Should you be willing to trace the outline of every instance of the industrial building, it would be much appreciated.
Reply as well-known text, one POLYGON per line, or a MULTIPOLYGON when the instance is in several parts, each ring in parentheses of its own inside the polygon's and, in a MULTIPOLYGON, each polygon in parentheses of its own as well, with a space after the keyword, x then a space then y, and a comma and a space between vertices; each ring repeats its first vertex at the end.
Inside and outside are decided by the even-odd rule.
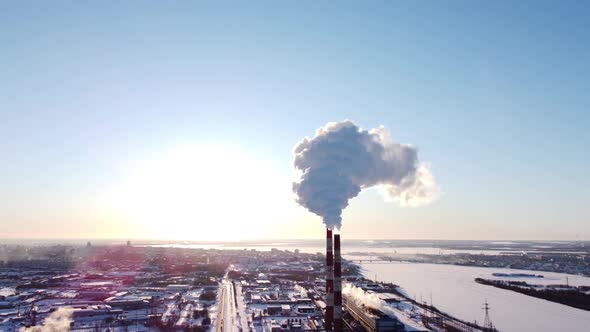
POLYGON ((360 304, 356 301, 344 295, 343 301, 344 307, 346 311, 355 321, 359 323, 362 329, 349 323, 349 329, 356 331, 363 331, 388 332, 395 331, 404 332, 405 330, 404 325, 396 319, 389 316, 377 309, 368 307, 364 305, 360 304))

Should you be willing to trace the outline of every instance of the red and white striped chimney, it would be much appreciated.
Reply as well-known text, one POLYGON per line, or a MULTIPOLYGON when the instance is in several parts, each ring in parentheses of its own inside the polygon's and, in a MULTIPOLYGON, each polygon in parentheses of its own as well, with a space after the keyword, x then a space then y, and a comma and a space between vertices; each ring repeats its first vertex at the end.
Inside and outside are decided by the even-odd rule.
POLYGON ((341 259, 340 238, 340 234, 335 234, 334 237, 334 316, 333 320, 334 328, 334 332, 343 332, 342 309, 342 286, 341 259))
POLYGON ((327 227, 326 248, 326 310, 324 319, 325 323, 325 328, 327 331, 331 331, 333 322, 334 314, 334 272, 333 249, 333 243, 332 230, 327 227))

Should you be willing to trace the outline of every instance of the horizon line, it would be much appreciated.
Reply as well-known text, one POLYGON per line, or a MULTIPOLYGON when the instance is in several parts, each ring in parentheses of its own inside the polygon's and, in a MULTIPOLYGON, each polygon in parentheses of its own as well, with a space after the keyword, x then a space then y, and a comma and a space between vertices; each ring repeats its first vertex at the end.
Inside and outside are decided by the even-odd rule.
MULTIPOLYGON (((49 241, 53 242, 60 241, 80 241, 84 242, 93 241, 106 242, 104 241, 125 242, 129 241, 141 243, 146 242, 156 242, 161 243, 165 242, 194 244, 199 243, 213 244, 218 243, 264 242, 283 241, 323 241, 323 238, 257 238, 233 240, 223 240, 219 239, 209 240, 203 240, 197 239, 193 240, 181 239, 164 239, 142 238, 90 238, 80 237, 62 238, 56 237, 38 238, 16 237, 14 238, 0 238, 0 244, 5 241, 11 242, 18 241, 49 241)), ((590 242, 590 239, 572 239, 568 240, 558 239, 445 239, 423 238, 399 239, 401 238, 346 238, 347 241, 427 241, 450 242, 531 242, 568 242, 572 243, 579 242, 590 242)))

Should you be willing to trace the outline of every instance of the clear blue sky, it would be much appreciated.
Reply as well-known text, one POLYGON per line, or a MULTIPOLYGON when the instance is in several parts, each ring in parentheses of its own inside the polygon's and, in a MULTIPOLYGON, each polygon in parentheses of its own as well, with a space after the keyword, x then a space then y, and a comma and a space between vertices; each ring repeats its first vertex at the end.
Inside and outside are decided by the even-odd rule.
MULTIPOLYGON (((226 145, 262 160, 280 176, 291 175, 292 148, 299 140, 327 122, 350 118, 366 129, 384 124, 397 140, 418 146, 421 160, 430 162, 444 195, 432 205, 413 209, 385 203, 373 192, 364 193, 346 210, 343 233, 350 238, 590 239, 590 213, 587 205, 590 156, 590 4, 586 1, 388 1, 359 2, 297 1, 238 2, 74 1, 59 2, 2 1, 0 9, 0 237, 148 237, 135 229, 105 231, 126 220, 111 218, 99 199, 138 165, 182 144, 226 145)), ((272 233, 279 237, 313 237, 322 224, 315 216, 299 211, 302 226, 272 233)))

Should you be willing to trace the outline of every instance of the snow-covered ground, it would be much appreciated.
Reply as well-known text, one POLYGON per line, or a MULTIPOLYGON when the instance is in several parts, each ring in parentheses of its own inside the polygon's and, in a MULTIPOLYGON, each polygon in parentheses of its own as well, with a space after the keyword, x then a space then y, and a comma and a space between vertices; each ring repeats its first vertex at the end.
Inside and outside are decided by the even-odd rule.
MULTIPOLYGON (((491 307, 490 315, 493 322, 501 332, 522 331, 538 332, 547 331, 590 331, 590 312, 535 298, 507 290, 479 284, 474 281, 476 277, 505 280, 508 278, 494 278, 491 273, 500 272, 506 273, 525 272, 519 270, 413 263, 390 263, 386 264, 364 263, 363 267, 367 278, 399 284, 408 295, 429 302, 432 294, 433 305, 464 320, 483 322, 484 316, 482 305, 486 299, 491 307)), ((535 284, 565 284, 567 278, 570 285, 590 285, 590 278, 581 276, 547 272, 529 271, 528 273, 545 275, 545 278, 533 278, 535 284)))

